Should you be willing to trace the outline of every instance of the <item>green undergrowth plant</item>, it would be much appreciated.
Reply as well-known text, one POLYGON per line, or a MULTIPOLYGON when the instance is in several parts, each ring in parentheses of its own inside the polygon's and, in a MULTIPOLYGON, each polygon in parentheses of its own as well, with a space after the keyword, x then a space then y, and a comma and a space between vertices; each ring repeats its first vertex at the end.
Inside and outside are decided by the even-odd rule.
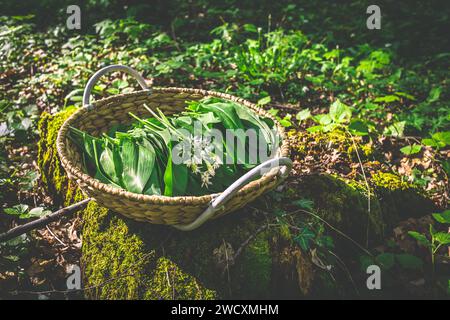
MULTIPOLYGON (((431 258, 433 269, 435 268, 435 259, 439 249, 446 246, 450 244, 450 232, 440 232, 435 229, 432 224, 430 224, 428 237, 424 234, 420 233, 416 231, 409 231, 408 234, 412 237, 417 240, 418 244, 425 247, 429 250, 431 258)), ((439 223, 445 225, 450 225, 450 210, 447 210, 441 213, 434 213, 433 218, 439 223)))
POLYGON ((437 272, 437 256, 439 255, 444 261, 441 260, 439 264, 445 267, 450 259, 449 254, 447 250, 450 244, 450 210, 445 210, 444 212, 432 214, 434 220, 442 226, 438 232, 432 224, 429 225, 429 235, 415 231, 409 231, 408 234, 417 241, 419 245, 426 248, 429 252, 431 263, 431 285, 438 291, 446 291, 448 296, 450 293, 450 280, 448 272, 437 272))
POLYGON ((338 99, 332 103, 329 109, 329 112, 324 114, 312 115, 309 109, 302 109, 296 116, 297 120, 304 121, 308 119, 311 119, 317 124, 306 129, 307 131, 312 133, 317 132, 329 132, 339 128, 359 136, 364 136, 369 135, 369 131, 374 129, 374 124, 369 121, 358 119, 352 119, 352 108, 347 105, 338 99))

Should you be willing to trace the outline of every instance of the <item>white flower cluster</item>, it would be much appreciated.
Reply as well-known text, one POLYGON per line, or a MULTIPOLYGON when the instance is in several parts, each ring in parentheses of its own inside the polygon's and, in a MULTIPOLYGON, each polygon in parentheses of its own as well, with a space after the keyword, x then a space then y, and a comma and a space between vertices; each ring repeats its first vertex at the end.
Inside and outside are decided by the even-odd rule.
POLYGON ((188 168, 190 168, 192 172, 201 176, 202 186, 207 188, 211 183, 211 179, 215 174, 215 170, 222 164, 222 160, 218 155, 214 153, 214 145, 211 140, 211 136, 195 135, 191 135, 188 139, 189 148, 187 158, 184 162, 188 168))

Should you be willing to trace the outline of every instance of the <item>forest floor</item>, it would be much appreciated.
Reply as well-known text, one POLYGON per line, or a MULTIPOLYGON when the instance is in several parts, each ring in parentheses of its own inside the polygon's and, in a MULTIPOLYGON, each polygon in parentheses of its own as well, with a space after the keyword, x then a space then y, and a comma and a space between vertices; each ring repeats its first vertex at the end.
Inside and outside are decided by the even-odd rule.
MULTIPOLYGON (((346 180, 364 183, 366 177, 380 171, 394 173, 432 199, 442 215, 437 220, 430 215, 401 222, 379 246, 370 249, 376 254, 388 252, 393 246, 414 256, 425 265, 420 272, 413 270, 414 280, 407 276, 411 297, 434 297, 424 279, 429 278, 430 250, 419 245, 408 232, 414 231, 424 235, 425 239, 437 241, 429 231, 429 224, 435 224, 440 232, 449 230, 449 220, 450 128, 448 70, 450 53, 437 34, 442 26, 438 23, 428 31, 406 20, 404 28, 417 28, 419 36, 428 37, 413 56, 410 51, 417 44, 416 33, 400 40, 401 27, 386 22, 386 32, 373 36, 358 25, 365 24, 365 14, 346 25, 334 14, 332 8, 320 9, 311 5, 290 5, 288 9, 268 8, 263 19, 252 21, 248 10, 238 15, 221 8, 192 13, 189 22, 197 27, 191 32, 186 31, 185 22, 175 19, 171 26, 145 23, 132 18, 112 20, 97 17, 95 26, 79 34, 66 30, 62 24, 42 27, 39 16, 0 16, 0 232, 58 209, 43 187, 37 161, 38 122, 43 112, 54 113, 74 106, 79 108, 84 84, 92 73, 105 65, 116 63, 128 65, 142 72, 149 82, 157 86, 191 87, 226 92, 251 100, 272 113, 288 130, 293 144, 306 146, 295 160, 295 176, 322 173, 332 174, 346 180), (343 133, 346 138, 327 143, 317 137, 343 133), (307 20, 320 21, 329 15, 331 21, 325 22, 321 31, 307 20), (330 112, 332 105, 340 114, 330 112)), ((79 265, 82 240, 81 231, 82 217, 66 218, 0 245, 0 298, 82 298, 82 292, 73 293, 66 290, 67 268, 73 264, 79 265)), ((137 85, 120 74, 116 73, 103 79, 94 89, 97 98, 135 90, 137 85)), ((448 242, 435 251, 443 265, 448 267, 448 242)), ((447 286, 437 285, 440 297, 450 289, 450 277, 447 286)), ((345 7, 350 14, 359 7, 345 7)), ((288 184, 295 186, 296 181, 291 179, 288 184)))

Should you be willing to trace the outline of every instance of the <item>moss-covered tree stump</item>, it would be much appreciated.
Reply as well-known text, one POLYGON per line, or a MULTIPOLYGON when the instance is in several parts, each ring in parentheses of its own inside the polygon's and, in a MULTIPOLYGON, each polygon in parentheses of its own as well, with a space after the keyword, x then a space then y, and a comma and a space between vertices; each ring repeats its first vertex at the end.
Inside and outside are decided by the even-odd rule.
MULTIPOLYGON (((423 215, 432 210, 431 202, 418 194, 415 189, 404 183, 394 174, 379 173, 371 178, 371 185, 379 196, 371 198, 370 215, 367 209, 367 197, 363 186, 329 175, 306 175, 299 178, 294 176, 282 193, 283 201, 272 200, 280 196, 275 190, 274 195, 263 197, 256 203, 228 216, 212 221, 191 232, 182 232, 169 227, 135 222, 99 206, 94 201, 81 213, 83 221, 82 240, 82 267, 87 297, 102 299, 201 299, 224 298, 295 298, 347 294, 346 286, 332 279, 345 278, 345 272, 330 270, 320 263, 320 257, 315 250, 302 248, 296 232, 302 226, 313 224, 322 225, 324 234, 333 236, 337 253, 343 256, 349 255, 358 250, 342 233, 363 245, 368 242, 375 243, 383 238, 393 225, 406 216, 423 215), (292 207, 291 202, 300 199, 313 200, 315 217, 292 207)), ((39 161, 44 186, 57 205, 66 205, 82 199, 83 195, 67 178, 59 163, 55 147, 56 134, 63 121, 71 114, 72 110, 66 110, 55 115, 43 114, 40 122, 39 161)))

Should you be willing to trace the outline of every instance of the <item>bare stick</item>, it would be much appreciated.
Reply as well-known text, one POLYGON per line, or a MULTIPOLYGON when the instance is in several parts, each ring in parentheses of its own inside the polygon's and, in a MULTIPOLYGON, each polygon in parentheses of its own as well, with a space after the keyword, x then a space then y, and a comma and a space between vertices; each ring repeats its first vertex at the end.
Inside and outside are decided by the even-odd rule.
POLYGON ((29 231, 43 227, 52 222, 57 220, 64 215, 71 214, 77 211, 84 209, 87 205, 92 199, 86 199, 46 215, 40 218, 30 222, 13 228, 4 233, 0 234, 0 242, 4 242, 16 237, 29 231))

